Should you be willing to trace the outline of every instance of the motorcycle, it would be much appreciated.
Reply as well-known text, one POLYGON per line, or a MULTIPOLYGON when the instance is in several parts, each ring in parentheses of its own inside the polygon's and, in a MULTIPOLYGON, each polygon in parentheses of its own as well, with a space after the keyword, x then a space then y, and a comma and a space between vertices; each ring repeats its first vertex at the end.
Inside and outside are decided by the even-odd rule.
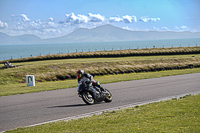
POLYGON ((79 83, 78 90, 79 97, 81 97, 84 102, 89 105, 95 104, 95 103, 104 101, 107 102, 107 103, 112 101, 112 95, 107 89, 103 89, 106 91, 101 91, 101 89, 99 87, 95 86, 93 86, 91 81, 85 81, 87 82, 83 82, 79 83))

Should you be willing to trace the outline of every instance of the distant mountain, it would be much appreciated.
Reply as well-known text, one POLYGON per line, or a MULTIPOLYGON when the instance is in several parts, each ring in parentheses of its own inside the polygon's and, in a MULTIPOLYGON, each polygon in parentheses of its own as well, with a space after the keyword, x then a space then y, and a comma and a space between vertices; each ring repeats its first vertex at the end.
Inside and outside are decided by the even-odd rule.
POLYGON ((9 42, 12 38, 12 37, 6 34, 0 32, 0 44, 8 44, 9 42))
POLYGON ((91 29, 86 29, 82 28, 78 29, 70 34, 67 35, 62 37, 57 38, 55 41, 59 41, 64 42, 62 41, 68 40, 70 42, 103 42, 116 41, 120 41, 139 40, 135 35, 137 34, 132 31, 125 30, 117 27, 115 27, 111 25, 104 25, 91 29))
POLYGON ((50 39, 43 40, 47 42, 49 41, 52 43, 60 43, 79 42, 102 42, 121 41, 126 41, 145 40, 149 40, 168 39, 175 39, 196 38, 200 38, 200 34, 199 32, 195 33, 189 32, 179 32, 165 31, 161 32, 157 31, 133 31, 125 30, 121 28, 116 27, 111 25, 104 25, 92 29, 88 29, 82 28, 78 29, 70 34, 61 37, 50 39))
POLYGON ((150 40, 171 39, 177 39, 196 38, 200 38, 200 33, 198 32, 192 33, 194 32, 182 32, 162 31, 164 32, 158 31, 131 31, 116 27, 108 24, 109 25, 105 25, 97 27, 92 29, 80 28, 69 34, 61 37, 48 39, 41 39, 38 37, 34 35, 24 35, 18 36, 12 37, 14 36, 9 36, 3 33, 0 33, 0 44, 49 44, 64 43, 85 42, 102 42, 121 41, 125 41, 146 40, 150 40))
POLYGON ((6 34, 0 32, 0 44, 40 44, 42 41, 42 39, 34 35, 27 34, 25 35, 14 36, 10 36, 6 34))

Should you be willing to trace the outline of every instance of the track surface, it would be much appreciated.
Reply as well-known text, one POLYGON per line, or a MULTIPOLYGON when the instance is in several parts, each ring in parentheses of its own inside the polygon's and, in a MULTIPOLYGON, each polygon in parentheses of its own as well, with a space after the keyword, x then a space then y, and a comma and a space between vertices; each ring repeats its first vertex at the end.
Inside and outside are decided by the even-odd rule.
POLYGON ((110 108, 131 104, 145 102, 167 97, 175 96, 183 94, 196 93, 200 92, 200 72, 195 74, 190 74, 158 78, 139 80, 122 82, 107 84, 103 84, 102 86, 109 89, 113 95, 113 101, 110 103, 105 103, 97 104, 90 106, 86 105, 82 100, 82 99, 78 97, 76 88, 72 88, 59 90, 42 92, 17 95, 10 96, 0 97, 0 131, 3 131, 16 128, 35 124, 55 120, 87 113, 110 108))

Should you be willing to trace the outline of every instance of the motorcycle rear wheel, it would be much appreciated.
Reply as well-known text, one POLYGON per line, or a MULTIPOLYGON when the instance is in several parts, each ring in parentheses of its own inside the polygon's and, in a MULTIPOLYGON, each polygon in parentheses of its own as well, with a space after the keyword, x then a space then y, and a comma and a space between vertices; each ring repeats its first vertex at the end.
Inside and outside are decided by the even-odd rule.
POLYGON ((106 102, 111 102, 112 100, 112 94, 106 89, 104 90, 108 93, 108 97, 107 95, 106 98, 103 100, 106 102))
POLYGON ((95 103, 95 101, 91 93, 90 95, 90 92, 83 92, 82 91, 81 96, 83 100, 86 104, 91 105, 95 103))

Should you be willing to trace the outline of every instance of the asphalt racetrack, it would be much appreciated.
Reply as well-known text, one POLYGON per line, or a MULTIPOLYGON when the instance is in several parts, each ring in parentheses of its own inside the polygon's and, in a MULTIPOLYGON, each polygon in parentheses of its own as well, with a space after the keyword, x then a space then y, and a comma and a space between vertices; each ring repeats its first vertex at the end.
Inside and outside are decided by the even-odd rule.
POLYGON ((113 96, 113 101, 110 103, 103 103, 92 105, 87 105, 78 97, 77 92, 77 88, 73 88, 51 91, 42 92, 25 94, 9 96, 0 97, 0 131, 4 131, 12 129, 36 124, 51 121, 70 117, 97 111, 102 110, 113 108, 126 105, 144 103, 151 101, 155 101, 159 99, 166 99, 170 97, 177 97, 180 95, 191 94, 195 94, 200 93, 200 73, 196 73, 194 74, 190 74, 173 76, 158 78, 138 80, 122 82, 106 84, 101 85, 110 90, 113 96))

